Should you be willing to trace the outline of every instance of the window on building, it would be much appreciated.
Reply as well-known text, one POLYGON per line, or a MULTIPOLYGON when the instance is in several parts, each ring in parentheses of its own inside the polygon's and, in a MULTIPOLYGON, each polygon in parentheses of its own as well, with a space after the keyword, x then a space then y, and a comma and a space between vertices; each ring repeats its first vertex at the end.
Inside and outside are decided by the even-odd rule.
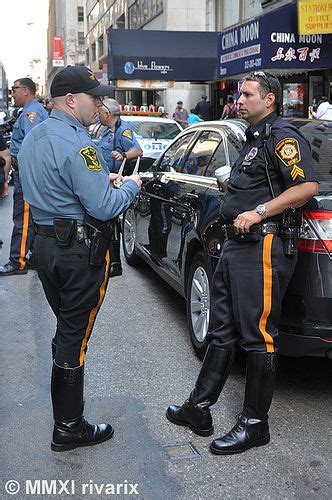
POLYGON ((102 34, 98 39, 98 57, 100 58, 104 53, 104 37, 102 34))
POLYGON ((125 16, 124 14, 122 15, 117 19, 116 24, 118 29, 125 29, 125 16))
POLYGON ((84 20, 84 8, 82 6, 78 6, 77 8, 78 18, 78 22, 83 22, 84 20))
POLYGON ((156 16, 163 11, 163 0, 136 0, 128 9, 129 28, 133 29, 141 27, 146 24, 156 16))
POLYGON ((96 43, 93 43, 91 46, 91 61, 95 61, 96 59, 96 43))
POLYGON ((85 43, 85 41, 84 32, 78 32, 78 45, 84 45, 85 43))

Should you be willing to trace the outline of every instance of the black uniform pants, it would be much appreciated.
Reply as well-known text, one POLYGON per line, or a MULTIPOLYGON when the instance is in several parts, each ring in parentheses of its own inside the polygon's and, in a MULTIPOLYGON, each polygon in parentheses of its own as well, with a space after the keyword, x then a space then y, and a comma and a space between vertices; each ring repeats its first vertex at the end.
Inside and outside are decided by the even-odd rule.
POLYGON ((246 351, 277 352, 278 325, 280 318, 282 300, 294 270, 296 262, 296 256, 285 256, 283 252, 283 243, 280 237, 269 233, 255 242, 239 242, 234 239, 229 239, 224 243, 223 250, 212 280, 211 301, 211 311, 208 337, 208 341, 225 349, 235 349, 238 344, 246 351))
POLYGON ((22 270, 26 267, 26 262, 25 257, 28 251, 32 249, 34 235, 34 231, 31 213, 29 206, 24 200, 21 183, 19 178, 19 174, 16 170, 13 175, 14 177, 13 212, 13 221, 14 225, 11 238, 10 255, 9 260, 18 268, 22 270))
POLYGON ((85 357, 88 343, 96 317, 104 298, 109 278, 110 255, 107 251, 105 262, 101 268, 89 266, 88 259, 89 249, 84 242, 79 243, 75 240, 71 248, 60 248, 53 237, 37 235, 35 239, 34 252, 34 262, 47 299, 57 319, 57 325, 55 338, 56 348, 55 361, 60 366, 68 366, 74 368, 83 364, 85 357))

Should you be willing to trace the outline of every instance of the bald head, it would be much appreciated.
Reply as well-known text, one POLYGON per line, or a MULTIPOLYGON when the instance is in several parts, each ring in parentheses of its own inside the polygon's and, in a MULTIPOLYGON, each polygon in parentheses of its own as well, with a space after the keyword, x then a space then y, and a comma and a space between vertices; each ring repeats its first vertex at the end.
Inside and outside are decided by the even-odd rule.
POLYGON ((119 116, 120 114, 120 106, 118 102, 114 99, 108 98, 109 99, 104 99, 102 102, 103 105, 106 109, 110 115, 115 115, 119 116))
POLYGON ((120 107, 119 103, 115 100, 110 98, 102 101, 102 105, 99 109, 99 115, 100 121, 102 125, 106 125, 111 128, 114 127, 120 115, 120 107))

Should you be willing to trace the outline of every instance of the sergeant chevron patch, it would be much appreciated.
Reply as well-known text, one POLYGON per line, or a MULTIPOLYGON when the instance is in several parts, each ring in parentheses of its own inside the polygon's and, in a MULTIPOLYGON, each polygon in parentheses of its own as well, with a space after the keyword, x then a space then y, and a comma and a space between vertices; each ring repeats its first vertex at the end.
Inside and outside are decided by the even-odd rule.
POLYGON ((291 171, 291 176, 293 180, 293 181, 299 176, 303 178, 305 178, 304 170, 296 165, 294 165, 291 171))

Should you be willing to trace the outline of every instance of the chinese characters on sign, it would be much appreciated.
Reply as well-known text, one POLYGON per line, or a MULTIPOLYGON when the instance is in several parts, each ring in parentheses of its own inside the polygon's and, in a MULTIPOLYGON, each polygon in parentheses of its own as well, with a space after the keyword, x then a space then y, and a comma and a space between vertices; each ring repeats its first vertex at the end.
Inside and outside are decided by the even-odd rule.
POLYGON ((294 60, 298 59, 300 61, 306 61, 309 54, 309 59, 312 63, 315 59, 319 59, 320 51, 320 47, 314 48, 309 53, 309 47, 303 47, 296 49, 289 47, 284 55, 284 47, 279 47, 275 55, 271 57, 271 61, 278 61, 283 59, 285 62, 294 60))

